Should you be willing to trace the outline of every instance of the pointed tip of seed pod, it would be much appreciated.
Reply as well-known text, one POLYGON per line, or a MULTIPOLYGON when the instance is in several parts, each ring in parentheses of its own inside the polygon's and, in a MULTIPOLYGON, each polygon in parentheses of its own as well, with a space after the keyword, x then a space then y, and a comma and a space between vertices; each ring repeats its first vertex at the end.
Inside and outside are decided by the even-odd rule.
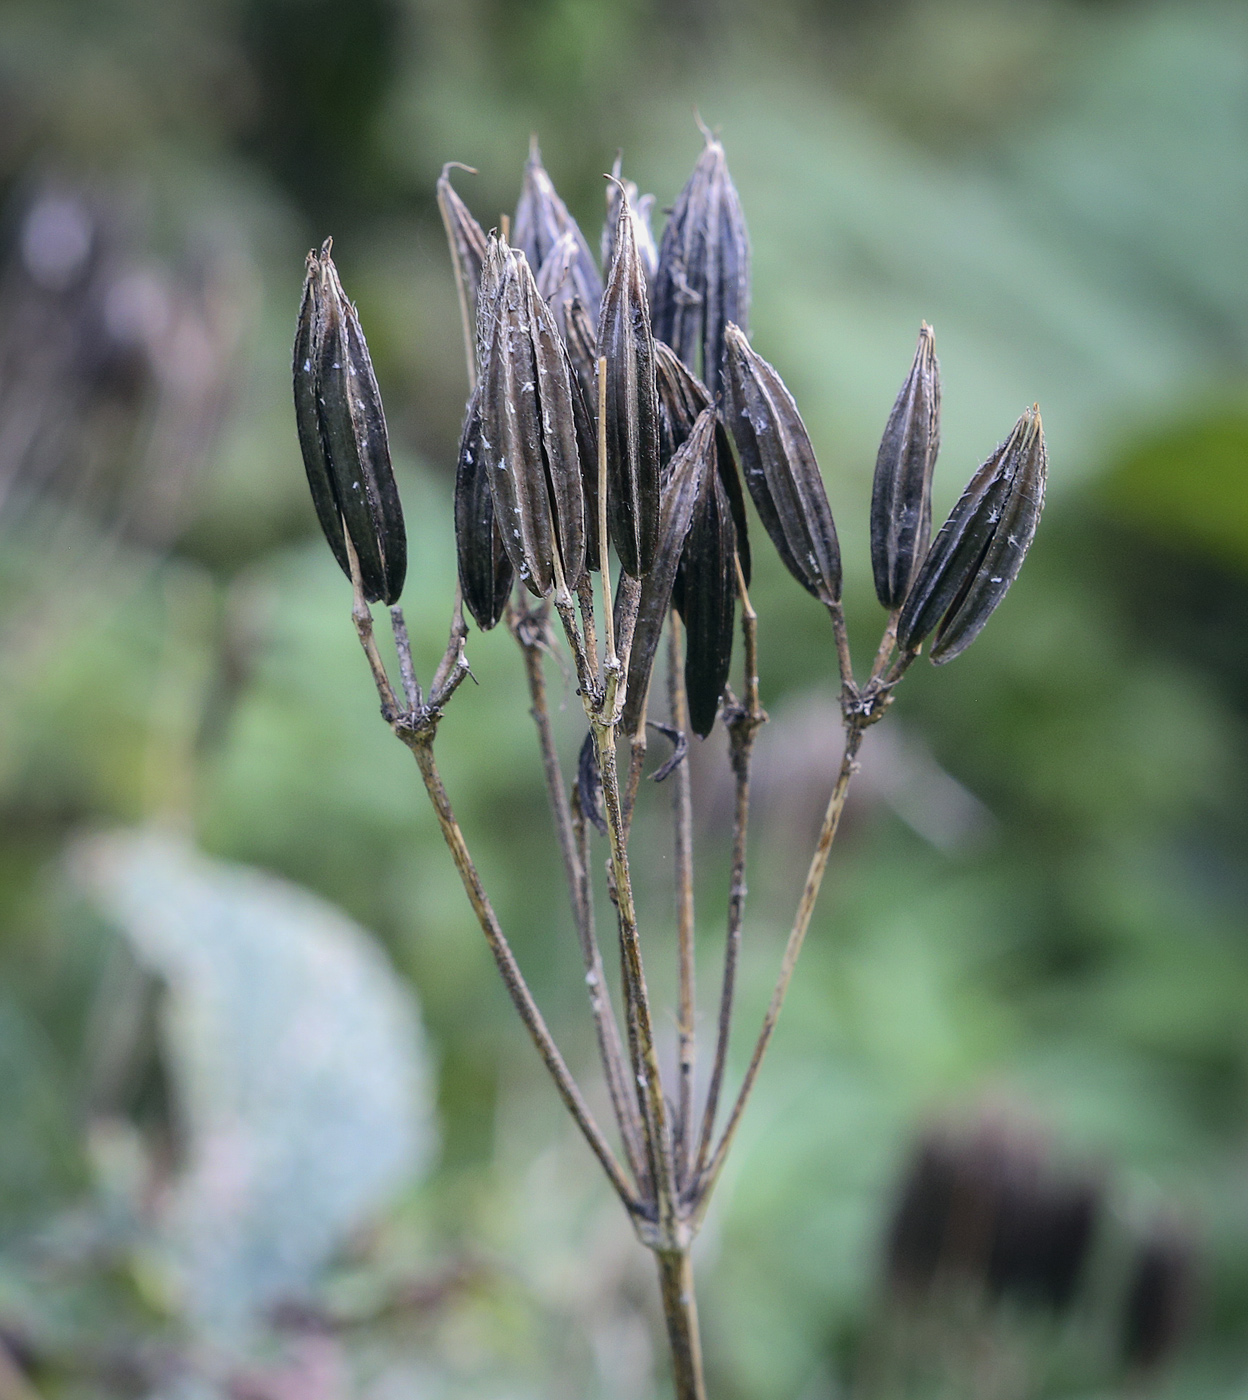
POLYGON ((695 106, 693 115, 695 122, 704 139, 705 145, 709 147, 714 144, 719 144, 718 134, 704 122, 699 109, 695 106))
POLYGON ((479 171, 475 168, 468 165, 462 162, 452 160, 444 163, 439 176, 439 183, 449 181, 449 172, 453 170, 460 170, 473 175, 478 175, 479 171))
POLYGON ((540 167, 542 164, 542 159, 538 136, 535 131, 530 133, 529 151, 527 163, 531 167, 540 167))

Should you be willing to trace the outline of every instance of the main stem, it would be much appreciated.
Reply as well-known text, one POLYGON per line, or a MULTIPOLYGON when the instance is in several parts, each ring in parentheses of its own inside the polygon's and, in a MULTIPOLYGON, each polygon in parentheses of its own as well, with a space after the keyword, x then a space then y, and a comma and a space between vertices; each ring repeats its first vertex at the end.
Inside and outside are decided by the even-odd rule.
POLYGON ((706 1396, 696 1301, 690 1255, 687 1249, 673 1252, 656 1251, 661 1295, 672 1356, 674 1386, 677 1400, 705 1400, 706 1396))

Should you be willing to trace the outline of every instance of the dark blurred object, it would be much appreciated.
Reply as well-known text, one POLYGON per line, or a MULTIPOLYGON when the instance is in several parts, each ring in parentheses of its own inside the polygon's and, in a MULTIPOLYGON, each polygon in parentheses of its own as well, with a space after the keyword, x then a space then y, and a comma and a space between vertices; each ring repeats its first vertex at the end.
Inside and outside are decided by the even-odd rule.
POLYGON ((106 534, 152 548, 168 547, 186 522, 193 480, 225 417, 243 316, 237 269, 219 257, 189 255, 177 268, 145 253, 133 210, 120 198, 50 181, 37 186, 19 206, 0 276, 0 527, 14 528, 49 506, 52 521, 67 511, 86 518, 106 534))
POLYGON ((1175 1221, 1159 1221, 1137 1245, 1131 1266, 1123 1316, 1122 1339, 1123 1359, 1133 1373, 1155 1371, 1174 1355, 1189 1329, 1195 1310, 1196 1248, 1190 1233, 1175 1221))

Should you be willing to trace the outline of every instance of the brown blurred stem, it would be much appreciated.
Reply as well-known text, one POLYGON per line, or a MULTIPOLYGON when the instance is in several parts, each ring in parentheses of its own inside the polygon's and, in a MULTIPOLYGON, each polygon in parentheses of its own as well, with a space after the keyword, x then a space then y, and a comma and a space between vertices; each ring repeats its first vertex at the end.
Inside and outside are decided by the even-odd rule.
POLYGON ((677 1400, 705 1400, 706 1395, 691 1260, 687 1250, 674 1251, 656 1251, 662 1300, 672 1355, 674 1388, 677 1400))
MULTIPOLYGON (((688 758, 678 763, 672 773, 675 890, 678 942, 678 1022, 679 1074, 676 1125, 676 1150, 675 1174, 678 1188, 684 1190, 693 1153, 693 1095, 696 1065, 695 905, 694 896, 692 805, 688 758)), ((675 731, 688 732, 689 722, 683 670, 682 625, 674 608, 669 616, 668 691, 670 722, 675 731)))
POLYGON ((618 1026, 609 995, 595 930, 591 883, 589 879, 587 841, 578 841, 551 724, 542 661, 548 622, 544 611, 516 613, 508 606, 508 624, 522 651, 531 701, 531 711, 538 733, 549 802, 561 853, 585 970, 585 977, 606 1084, 630 1168, 638 1182, 642 1182, 644 1162, 640 1145, 640 1121, 626 1086, 628 1078, 618 1026))
POLYGON ((698 1182, 698 1217, 704 1211, 734 1137, 776 1025, 813 911, 853 775, 857 769, 856 760, 864 732, 863 720, 855 717, 847 721, 844 753, 806 879, 793 926, 784 951, 780 972, 744 1079, 723 1134, 709 1164, 698 1182))
POLYGON ((853 695, 856 690, 852 667, 847 631, 842 604, 839 599, 827 605, 833 627, 838 661, 838 665, 843 691, 853 695))
POLYGON ((735 780, 733 843, 728 914, 716 1046, 692 1182, 695 1190, 707 1164, 727 1060, 747 887, 746 865, 752 748, 758 730, 768 717, 758 701, 757 613, 752 607, 738 558, 737 563, 738 592, 741 600, 744 662, 744 703, 733 702, 725 707, 725 719, 730 741, 730 758, 735 780))

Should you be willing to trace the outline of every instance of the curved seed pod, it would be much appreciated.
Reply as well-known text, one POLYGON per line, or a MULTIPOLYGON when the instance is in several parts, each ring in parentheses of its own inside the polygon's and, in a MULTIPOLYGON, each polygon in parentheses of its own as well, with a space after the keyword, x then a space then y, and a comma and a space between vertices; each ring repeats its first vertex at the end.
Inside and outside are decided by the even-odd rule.
POLYGON ((319 255, 311 253, 295 343, 294 380, 297 425, 314 506, 336 559, 351 576, 343 530, 357 554, 364 595, 369 602, 394 603, 401 594, 406 568, 406 539, 401 506, 391 468, 384 412, 367 348, 355 310, 346 298, 326 242, 319 255))
POLYGON ((560 197, 542 163, 540 150, 533 136, 521 191, 512 226, 512 245, 523 252, 534 270, 541 268, 561 234, 569 230, 576 240, 578 251, 578 277, 586 295, 587 304, 596 309, 603 291, 601 273, 582 233, 560 197))
POLYGON ((487 242, 485 233, 450 183, 449 171, 456 168, 475 174, 473 168, 449 161, 443 168, 436 185, 436 196, 447 236, 460 294, 467 313, 474 321, 483 264, 486 256, 487 242))
POLYGON ((737 586, 735 562, 736 542, 730 507, 717 471, 705 472, 685 542, 681 564, 680 611, 686 627, 685 679, 691 728, 704 739, 712 729, 729 674, 732 653, 737 586))
POLYGON ((932 544, 903 606, 898 627, 898 645, 904 650, 915 649, 935 627, 937 631, 931 659, 938 664, 953 658, 973 641, 1017 575, 1034 535, 1043 503, 1047 471, 1047 454, 1037 405, 1023 413, 1008 438, 977 471, 932 544))
POLYGON ((841 563, 836 529, 810 439, 793 398, 774 368, 752 350, 743 332, 732 323, 726 328, 724 366, 725 418, 738 453, 746 483, 763 524, 790 573, 813 595, 830 605, 840 599, 841 563))
POLYGON ((715 412, 708 407, 698 416, 688 437, 674 456, 663 479, 658 544, 654 566, 641 581, 637 618, 630 655, 621 727, 630 737, 636 733, 644 710, 651 672, 671 600, 676 574, 705 477, 713 470, 715 412))
POLYGON ((672 210, 663 234, 654 281, 654 330, 657 337, 669 344, 692 370, 699 370, 713 396, 719 392, 724 331, 729 322, 747 328, 750 284, 748 233, 737 192, 729 174, 723 145, 707 133, 705 145, 690 178, 672 210))
POLYGON ((622 179, 622 154, 617 154, 612 169, 612 178, 608 183, 606 192, 607 212, 601 239, 602 266, 609 268, 614 258, 615 229, 618 215, 621 192, 626 197, 630 205, 635 243, 646 275, 648 288, 652 287, 654 275, 657 268, 658 254, 651 226, 651 219, 655 198, 651 193, 639 198, 636 183, 622 179))
POLYGON ((651 331, 644 273, 637 251, 626 197, 621 195, 617 224, 615 256, 602 302, 597 338, 598 354, 606 358, 606 416, 599 429, 605 434, 608 490, 607 512, 611 538, 625 573, 642 578, 654 562, 659 516, 659 434, 654 341, 651 331))
POLYGON ((491 303, 492 337, 483 372, 481 399, 481 453, 490 482, 498 528, 512 566, 528 588, 538 596, 546 596, 554 585, 556 548, 568 588, 574 588, 584 569, 584 499, 569 366, 552 314, 537 293, 526 258, 507 249, 498 290, 491 303))
POLYGON ((932 328, 923 322, 912 367, 892 409, 877 455, 870 518, 872 565, 877 596, 886 609, 900 608, 929 544, 931 523, 931 479, 939 448, 940 381, 932 328))
MULTIPOLYGON (((660 466, 664 471, 675 452, 684 441, 698 415, 711 401, 708 390, 664 342, 656 340, 656 384, 658 395, 660 427, 660 466)), ((716 421, 716 458, 718 471, 731 508, 737 541, 737 548, 747 588, 751 580, 751 559, 743 491, 740 478, 723 423, 716 421)))
POLYGON ((597 381, 596 332, 579 297, 573 296, 564 308, 564 339, 572 374, 573 405, 582 469, 582 479, 585 503, 586 568, 597 571, 600 565, 598 538, 599 507, 598 502, 597 415, 597 381))
POLYGON ((460 442, 455 485, 454 509, 458 570, 464 603, 482 631, 492 629, 502 616, 514 575, 495 522, 493 498, 481 450, 480 388, 469 399, 460 442))

